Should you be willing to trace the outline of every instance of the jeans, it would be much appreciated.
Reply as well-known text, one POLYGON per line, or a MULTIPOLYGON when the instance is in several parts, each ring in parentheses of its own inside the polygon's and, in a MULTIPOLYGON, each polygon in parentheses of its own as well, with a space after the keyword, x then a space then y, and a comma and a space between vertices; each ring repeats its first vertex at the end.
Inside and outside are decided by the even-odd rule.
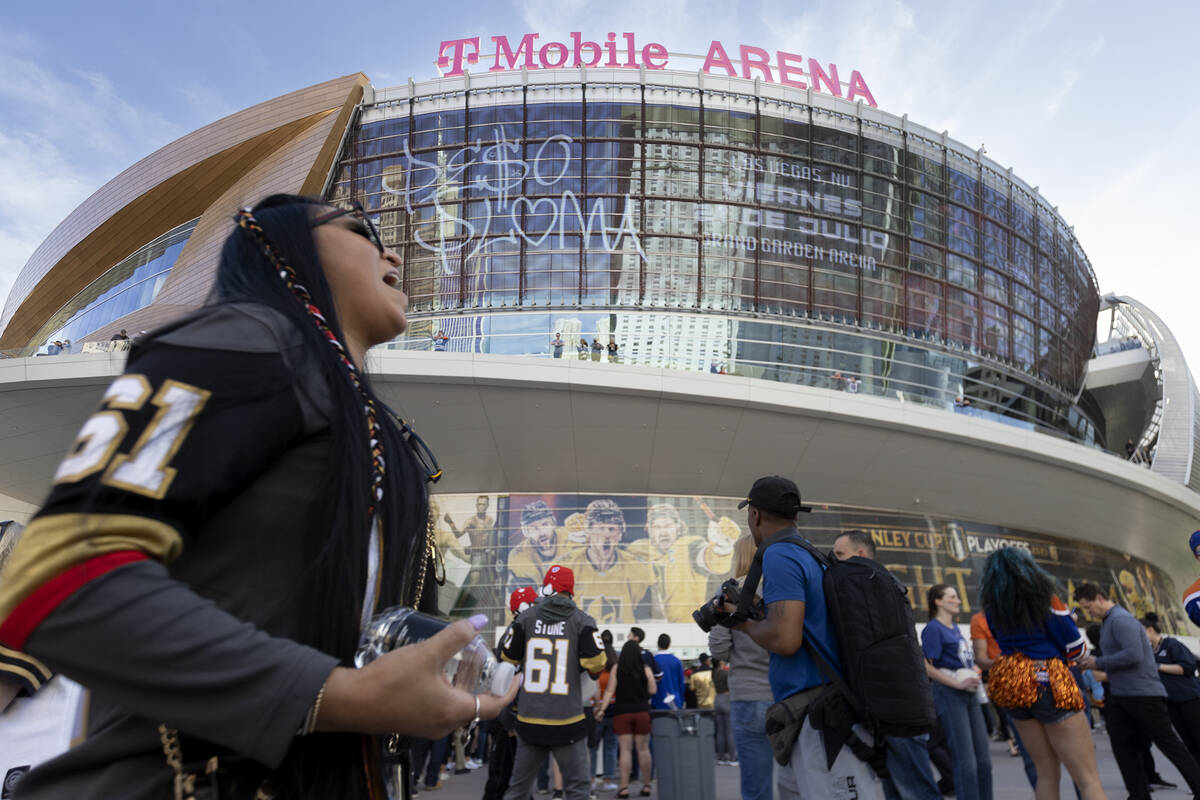
POLYGON ((713 715, 715 727, 715 745, 717 760, 737 761, 737 749, 731 732, 731 703, 728 692, 717 695, 714 705, 713 715))
POLYGON ((942 795, 933 776, 932 766, 927 748, 928 734, 914 737, 903 737, 887 736, 887 766, 890 777, 881 781, 886 800, 941 800, 942 795))
POLYGON ((412 761, 411 765, 413 772, 412 783, 415 787, 420 781, 423 766, 425 774, 424 783, 426 789, 438 785, 440 770, 445 760, 449 745, 449 736, 435 741, 424 739, 414 739, 412 747, 412 761))
POLYGON ((773 800, 772 778, 774 767, 773 753, 765 732, 766 709, 773 703, 766 701, 733 701, 730 705, 731 726, 739 760, 740 782, 742 800, 773 800))
POLYGON ((953 760, 953 771, 957 800, 993 800, 992 774, 987 735, 981 707, 974 692, 956 690, 935 681, 932 686, 935 705, 939 717, 944 727, 953 760))
POLYGON ((1200 795, 1200 768, 1171 726, 1165 698, 1156 696, 1114 696, 1108 699, 1108 729, 1114 754, 1126 788, 1133 800, 1149 800, 1149 789, 1139 749, 1144 743, 1153 742, 1178 769, 1193 795, 1200 795))
POLYGON ((488 740, 491 727, 490 725, 481 724, 477 729, 476 736, 476 744, 473 755, 474 760, 482 764, 486 764, 488 760, 489 756, 488 740))
POLYGON ((600 724, 600 735, 602 740, 603 756, 603 776, 606 781, 616 781, 618 777, 618 766, 619 746, 618 739, 613 729, 611 716, 606 715, 600 724))

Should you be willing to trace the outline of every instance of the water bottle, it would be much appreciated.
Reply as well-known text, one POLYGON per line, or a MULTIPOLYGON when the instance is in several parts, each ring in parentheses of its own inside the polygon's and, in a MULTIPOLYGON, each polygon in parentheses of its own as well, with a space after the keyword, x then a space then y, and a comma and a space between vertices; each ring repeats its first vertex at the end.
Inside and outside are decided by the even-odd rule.
MULTIPOLYGON (((404 607, 393 607, 382 612, 369 621, 355 656, 355 665, 360 668, 392 650, 431 638, 449 625, 450 621, 404 607)), ((482 638, 477 635, 445 664, 445 673, 452 685, 476 695, 486 693, 502 695, 507 692, 515 675, 515 666, 497 660, 482 638)))

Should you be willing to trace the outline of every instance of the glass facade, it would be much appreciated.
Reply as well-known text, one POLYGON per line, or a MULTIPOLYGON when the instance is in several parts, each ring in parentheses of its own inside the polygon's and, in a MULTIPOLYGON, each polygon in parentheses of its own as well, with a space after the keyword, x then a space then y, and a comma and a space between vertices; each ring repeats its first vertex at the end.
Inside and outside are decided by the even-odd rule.
MULTIPOLYGON (((454 494, 434 496, 439 546, 445 568, 439 606, 457 615, 485 611, 494 623, 507 619, 507 598, 512 589, 540 584, 547 567, 557 563, 572 567, 576 576, 576 602, 603 627, 623 628, 632 624, 677 624, 693 630, 691 611, 713 596, 721 582, 732 574, 736 539, 749 535, 737 498, 659 495, 549 494, 454 494)), ((979 580, 986 556, 1002 545, 1025 548, 1058 580, 1060 596, 1070 597, 1079 582, 1093 581, 1137 616, 1158 608, 1170 630, 1181 633, 1186 628, 1171 579, 1149 563, 1088 543, 943 517, 818 504, 811 514, 800 514, 799 528, 817 546, 828 551, 842 530, 860 529, 872 536, 879 561, 908 586, 919 621, 926 618, 924 596, 931 585, 945 582, 958 588, 966 615, 977 611, 979 580)))
POLYGON ((155 239, 118 263, 82 290, 50 318, 33 338, 32 350, 42 349, 49 342, 60 340, 78 341, 90 333, 153 302, 197 224, 198 218, 183 224, 155 239))
POLYGON ((961 153, 959 146, 876 113, 861 117, 850 103, 824 109, 751 94, 636 84, 556 83, 492 87, 419 96, 365 107, 357 118, 328 192, 335 203, 359 198, 377 216, 386 240, 401 253, 414 323, 407 346, 488 351, 507 335, 504 352, 551 355, 554 332, 567 339, 570 354, 581 337, 614 344, 627 362, 746 374, 814 385, 831 385, 852 372, 861 391, 970 409, 1095 444, 1094 424, 1072 404, 1093 345, 1099 297, 1094 275, 1070 229, 1047 204, 990 162, 961 153), (583 320, 582 329, 548 323, 554 317, 583 320))

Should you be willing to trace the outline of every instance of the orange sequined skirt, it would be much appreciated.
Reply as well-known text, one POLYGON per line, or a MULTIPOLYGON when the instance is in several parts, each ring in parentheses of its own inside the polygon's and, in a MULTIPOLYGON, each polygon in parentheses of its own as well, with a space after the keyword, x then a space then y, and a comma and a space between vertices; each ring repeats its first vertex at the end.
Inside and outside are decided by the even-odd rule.
POLYGON ((987 687, 989 697, 995 705, 1006 708, 1028 708, 1038 700, 1040 686, 1048 686, 1052 693, 1055 707, 1060 710, 1079 711, 1085 708, 1082 695, 1066 664, 1061 659, 1033 660, 1020 653, 1000 656, 991 668, 987 687))

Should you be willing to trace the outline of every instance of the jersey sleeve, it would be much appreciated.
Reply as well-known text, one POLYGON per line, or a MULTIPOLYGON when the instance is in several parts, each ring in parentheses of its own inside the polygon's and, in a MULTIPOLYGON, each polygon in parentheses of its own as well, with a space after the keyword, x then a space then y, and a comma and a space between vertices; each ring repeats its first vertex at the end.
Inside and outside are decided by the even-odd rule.
POLYGON ((518 617, 510 626, 503 639, 500 647, 502 660, 515 664, 519 664, 524 660, 526 644, 525 630, 518 617))
POLYGON ((1071 661, 1079 659, 1086 650, 1086 640, 1068 614, 1052 612, 1047 620, 1047 630, 1051 638, 1066 660, 1071 661))
POLYGON ((37 659, 27 654, 0 645, 0 676, 13 682, 19 687, 18 692, 32 695, 53 677, 53 672, 45 665, 37 659))
POLYGON ((1194 583, 1189 586, 1183 595, 1183 602, 1186 613, 1194 625, 1200 626, 1200 579, 1197 579, 1194 583))
POLYGON ((58 468, 48 500, 28 526, 0 581, 0 643, 20 650, 31 631, 65 599, 88 582, 134 561, 148 559, 168 564, 182 552, 207 519, 283 453, 303 433, 305 413, 294 386, 296 381, 282 351, 287 347, 270 326, 229 308, 201 318, 131 354, 126 373, 114 380, 58 468))
POLYGON ((201 535, 207 522, 303 435, 319 426, 319 403, 288 361, 297 352, 266 315, 220 306, 157 335, 131 354, 126 373, 115 380, 57 471, 48 501, 27 527, 0 579, 0 645, 28 654, 134 714, 170 722, 187 735, 212 741, 273 767, 281 761, 337 659, 298 643, 269 635, 221 609, 169 574, 167 566, 201 535))
POLYGON ((606 657, 599 631, 594 621, 590 617, 581 628, 578 638, 579 663, 582 668, 593 676, 601 673, 606 662, 606 657))

